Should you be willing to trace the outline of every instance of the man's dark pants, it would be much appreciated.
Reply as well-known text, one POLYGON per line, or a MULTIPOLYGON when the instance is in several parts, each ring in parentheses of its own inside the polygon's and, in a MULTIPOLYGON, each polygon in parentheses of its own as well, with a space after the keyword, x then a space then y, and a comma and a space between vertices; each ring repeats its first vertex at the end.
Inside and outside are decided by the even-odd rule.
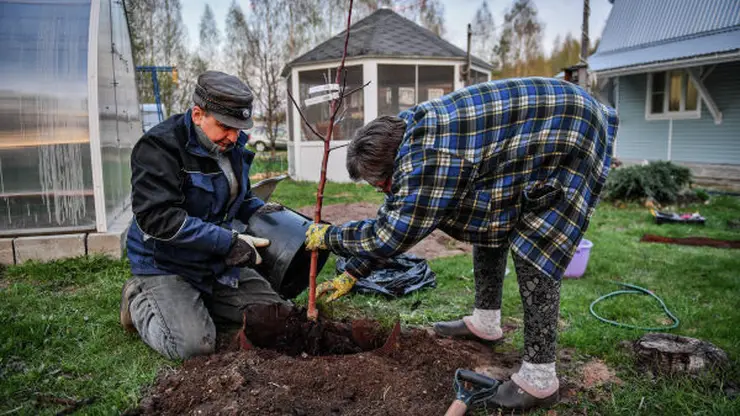
POLYGON ((227 325, 236 326, 242 323, 243 311, 248 305, 263 304, 286 303, 271 286, 269 282, 253 269, 243 268, 240 274, 238 287, 234 288, 216 283, 212 294, 201 292, 182 277, 176 275, 134 276, 126 284, 124 291, 128 293, 130 314, 137 332, 145 343, 158 352, 171 359, 184 359, 194 356, 212 353, 215 349, 216 325, 227 325))

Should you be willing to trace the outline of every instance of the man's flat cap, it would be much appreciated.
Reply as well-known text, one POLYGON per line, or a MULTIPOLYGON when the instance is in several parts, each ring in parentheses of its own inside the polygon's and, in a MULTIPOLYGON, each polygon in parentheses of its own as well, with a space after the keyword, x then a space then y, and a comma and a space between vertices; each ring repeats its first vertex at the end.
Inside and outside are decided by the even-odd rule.
POLYGON ((217 71, 208 71, 201 74, 198 78, 193 96, 193 100, 196 105, 211 113, 221 123, 229 127, 240 129, 249 129, 253 126, 252 113, 254 96, 248 86, 237 77, 217 71))

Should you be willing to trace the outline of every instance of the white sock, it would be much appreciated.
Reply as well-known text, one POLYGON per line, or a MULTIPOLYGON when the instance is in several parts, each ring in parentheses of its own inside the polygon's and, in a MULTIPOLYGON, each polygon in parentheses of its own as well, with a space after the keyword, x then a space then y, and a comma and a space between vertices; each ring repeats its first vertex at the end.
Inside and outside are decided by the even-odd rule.
POLYGON ((556 372, 555 363, 535 364, 523 361, 521 367, 517 373, 512 376, 512 379, 524 390, 531 395, 540 398, 544 398, 549 396, 556 392, 559 387, 559 383, 556 372))
POLYGON ((498 338, 503 335, 500 323, 501 323, 501 310, 474 309, 471 319, 471 322, 473 326, 484 334, 492 338, 498 338))

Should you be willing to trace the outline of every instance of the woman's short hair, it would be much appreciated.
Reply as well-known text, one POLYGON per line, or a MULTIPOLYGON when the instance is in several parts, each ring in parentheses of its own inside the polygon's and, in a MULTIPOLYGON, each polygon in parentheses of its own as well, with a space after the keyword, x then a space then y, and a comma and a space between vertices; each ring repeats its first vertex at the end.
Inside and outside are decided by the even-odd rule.
POLYGON ((398 149, 403 138, 406 127, 406 123, 401 118, 390 116, 381 116, 357 130, 354 137, 348 147, 346 164, 349 175, 354 181, 364 180, 372 184, 384 181, 392 176, 395 157, 398 149))

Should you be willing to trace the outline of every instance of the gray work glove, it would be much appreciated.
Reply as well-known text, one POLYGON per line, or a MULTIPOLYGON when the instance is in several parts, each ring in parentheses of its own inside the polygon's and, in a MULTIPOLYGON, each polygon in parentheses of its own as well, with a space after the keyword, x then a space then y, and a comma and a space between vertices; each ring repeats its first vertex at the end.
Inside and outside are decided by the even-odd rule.
POLYGON ((261 263, 262 259, 257 250, 258 247, 265 247, 271 244, 269 240, 244 234, 239 234, 235 232, 231 247, 225 259, 225 264, 230 267, 253 267, 261 263))

